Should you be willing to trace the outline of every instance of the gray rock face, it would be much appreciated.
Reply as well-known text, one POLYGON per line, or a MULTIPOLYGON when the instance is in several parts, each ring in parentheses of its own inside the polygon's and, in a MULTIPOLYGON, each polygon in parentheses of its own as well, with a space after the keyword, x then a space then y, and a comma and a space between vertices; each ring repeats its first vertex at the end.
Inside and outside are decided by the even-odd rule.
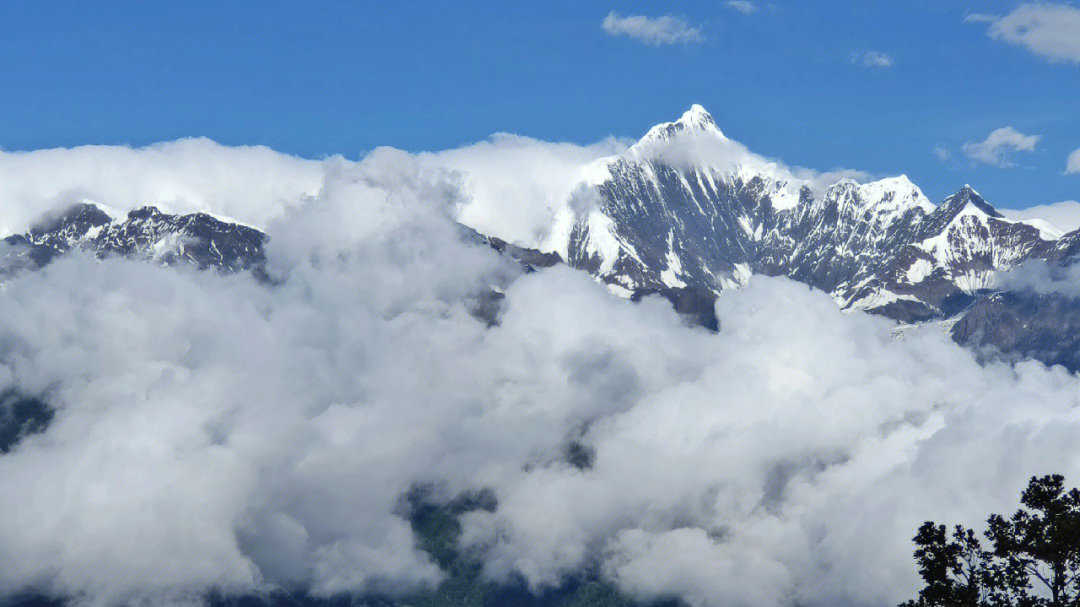
POLYGON ((975 302, 952 328, 951 335, 955 341, 972 349, 982 358, 1012 361, 1030 358, 1052 365, 1062 365, 1071 371, 1080 370, 1080 301, 1060 294, 1039 294, 1028 291, 994 293, 975 302))
POLYGON ((758 245, 753 232, 773 218, 769 197, 764 193, 763 180, 756 178, 747 183, 737 179, 719 181, 656 163, 636 164, 621 159, 610 165, 612 179, 596 186, 604 214, 612 220, 611 234, 620 245, 620 253, 608 269, 604 269, 604 258, 591 244, 594 235, 588 223, 578 223, 571 235, 568 262, 598 275, 606 281, 634 290, 692 286, 717 291, 740 283, 744 268, 756 260, 758 245))
POLYGON ((1080 327, 1080 302, 1056 295, 996 292, 994 274, 1036 259, 1064 266, 1080 261, 1080 230, 1060 236, 1037 224, 1007 219, 968 185, 935 206, 905 176, 860 185, 848 179, 818 190, 746 153, 740 158, 686 163, 675 159, 681 156, 680 138, 715 138, 722 153, 726 140, 705 111, 695 107, 677 122, 656 126, 631 152, 607 161, 603 179, 591 185, 597 194, 599 215, 579 218, 567 240, 567 262, 590 273, 632 299, 659 293, 700 324, 716 326, 710 303, 722 290, 743 284, 752 273, 786 276, 830 293, 841 307, 861 309, 907 323, 959 317, 952 330, 956 341, 999 356, 1029 357, 1080 371, 1080 342, 1072 338, 1080 327), (650 155, 634 151, 647 146, 661 152, 650 155))
POLYGON ((626 154, 606 161, 605 178, 591 185, 597 195, 599 212, 577 220, 566 245, 567 262, 628 293, 677 289, 718 292, 744 283, 752 273, 787 276, 830 293, 842 307, 860 308, 908 322, 953 315, 978 293, 992 286, 993 272, 1013 267, 1027 259, 1080 246, 1080 238, 1068 245, 1059 243, 1032 224, 1006 219, 967 185, 936 207, 905 176, 864 184, 845 179, 819 191, 726 140, 704 110, 696 107, 676 122, 657 126, 626 154), (681 159, 684 146, 702 147, 702 140, 716 143, 717 155, 735 154, 711 164, 707 156, 689 164, 681 159))

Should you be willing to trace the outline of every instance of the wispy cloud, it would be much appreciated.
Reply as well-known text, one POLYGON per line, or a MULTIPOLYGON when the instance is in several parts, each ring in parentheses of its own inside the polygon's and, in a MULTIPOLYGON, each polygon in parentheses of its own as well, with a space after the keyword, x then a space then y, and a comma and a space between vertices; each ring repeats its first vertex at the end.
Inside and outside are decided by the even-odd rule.
POLYGON ((1040 140, 1041 136, 1024 134, 1010 126, 994 130, 983 142, 969 142, 964 144, 962 148, 965 154, 973 160, 990 165, 1004 168, 1016 166, 1009 158, 1011 152, 1022 151, 1033 152, 1036 144, 1040 140))
POLYGON ((617 36, 622 35, 629 36, 647 44, 656 45, 663 45, 679 43, 698 42, 704 39, 699 28, 692 26, 683 18, 671 15, 657 17, 637 16, 621 16, 612 11, 604 19, 602 23, 603 30, 609 34, 617 36))
POLYGON ((1051 61, 1059 61, 1080 63, 1080 8, 1060 4, 1037 3, 1021 5, 1010 13, 1002 17, 978 14, 969 15, 964 21, 989 23, 988 35, 995 39, 1026 48, 1030 51, 1051 61))
POLYGON ((933 152, 938 159, 944 162, 950 159, 952 155, 951 151, 943 145, 939 144, 934 146, 933 152))
POLYGON ((749 14, 758 10, 756 3, 749 0, 729 0, 724 3, 726 7, 744 14, 749 14))
POLYGON ((1080 174, 1080 149, 1077 149, 1068 156, 1066 163, 1066 174, 1080 174))
POLYGON ((885 53, 877 51, 867 51, 863 52, 855 52, 852 56, 852 64, 861 65, 866 67, 883 68, 891 67, 894 63, 893 57, 885 53))

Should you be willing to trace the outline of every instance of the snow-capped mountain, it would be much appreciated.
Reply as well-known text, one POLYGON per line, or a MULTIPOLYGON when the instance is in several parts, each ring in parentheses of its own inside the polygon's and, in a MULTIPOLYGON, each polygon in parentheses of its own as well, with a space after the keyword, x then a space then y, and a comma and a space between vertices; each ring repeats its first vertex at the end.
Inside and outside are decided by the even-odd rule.
MULTIPOLYGON (((968 186, 936 206, 905 176, 861 184, 847 178, 823 188, 727 139, 701 106, 695 106, 675 122, 658 125, 621 155, 601 160, 591 171, 600 176, 587 185, 595 190, 597 205, 576 219, 565 246, 567 263, 588 270, 621 294, 689 288, 714 293, 743 284, 754 273, 788 276, 830 293, 841 306, 868 310, 908 322, 952 314, 974 294, 991 287, 994 271, 1011 268, 1024 260, 1059 250, 1059 235, 1045 223, 1007 220, 968 186)), ((1080 248, 1080 236, 1069 235, 1060 241, 1080 248)))
MULTIPOLYGON (((695 105, 677 121, 658 125, 622 153, 584 166, 580 183, 569 184, 578 202, 555 214, 546 244, 513 242, 463 225, 465 237, 510 257, 530 272, 563 262, 590 273, 618 295, 632 299, 658 293, 697 323, 716 328, 712 303, 723 290, 740 287, 754 274, 789 277, 829 293, 841 307, 864 310, 906 323, 950 319, 955 340, 980 348, 989 346, 1050 362, 1066 362, 1080 368, 1067 334, 1080 324, 1080 304, 1059 296, 995 292, 995 274, 1036 258, 1063 267, 1080 260, 1080 230, 1062 235, 1044 221, 1007 219, 968 185, 935 206, 905 175, 861 184, 849 178, 823 185, 821 176, 793 169, 755 154, 725 136, 705 109, 695 105), (1041 311, 1048 310, 1064 322, 1048 321, 1041 311)), ((263 247, 269 237, 261 231, 204 214, 172 215, 147 206, 115 218, 96 205, 82 203, 18 235, 7 237, 0 249, 0 275, 43 266, 57 255, 78 247, 99 256, 122 255, 166 264, 183 263, 226 271, 252 270, 265 278, 263 247)), ((497 323, 499 292, 477 304, 478 317, 497 323)))
POLYGON ((82 203, 46 220, 24 233, 7 237, 0 261, 0 271, 10 272, 17 269, 35 269, 46 264, 55 257, 77 247, 101 257, 119 255, 143 259, 169 265, 180 262, 192 264, 202 269, 211 268, 228 271, 260 268, 264 261, 263 246, 267 236, 260 231, 246 226, 222 221, 203 213, 176 215, 164 213, 150 205, 129 212, 125 218, 115 219, 96 204, 82 203))

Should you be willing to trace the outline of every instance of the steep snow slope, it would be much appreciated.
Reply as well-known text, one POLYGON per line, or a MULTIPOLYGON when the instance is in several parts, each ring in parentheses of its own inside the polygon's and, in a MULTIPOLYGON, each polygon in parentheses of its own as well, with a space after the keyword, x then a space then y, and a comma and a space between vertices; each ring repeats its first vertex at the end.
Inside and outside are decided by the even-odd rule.
POLYGON ((677 121, 658 125, 622 153, 596 161, 583 172, 589 176, 573 190, 577 198, 593 201, 570 216, 560 216, 550 233, 562 235, 550 247, 570 264, 589 272, 621 294, 689 289, 715 294, 742 284, 754 273, 788 276, 831 293, 841 306, 871 310, 901 320, 914 321, 951 314, 981 290, 989 288, 994 270, 1008 269, 1028 258, 1053 251, 1057 235, 1047 223, 1007 220, 968 186, 935 207, 905 175, 861 184, 847 178, 822 188, 812 177, 758 155, 726 137, 703 107, 694 106, 677 121))

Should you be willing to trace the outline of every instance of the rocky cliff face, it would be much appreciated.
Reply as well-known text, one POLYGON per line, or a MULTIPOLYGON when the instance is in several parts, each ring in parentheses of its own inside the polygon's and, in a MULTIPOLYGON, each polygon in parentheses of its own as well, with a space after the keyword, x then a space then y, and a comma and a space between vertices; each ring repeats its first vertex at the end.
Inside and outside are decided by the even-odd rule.
POLYGON ((1030 257, 1065 256, 1080 245, 1080 236, 1063 238, 1039 225, 1006 219, 967 185, 936 206, 905 176, 861 184, 845 179, 821 189, 727 140, 707 113, 697 106, 676 122, 659 125, 621 156, 603 160, 603 177, 590 184, 599 202, 596 209, 578 218, 567 242, 568 262, 592 273, 619 292, 692 288, 714 293, 742 284, 754 273, 787 276, 830 293, 841 306, 869 310, 902 321, 920 321, 954 314, 976 294, 991 287, 994 271, 1012 268, 1030 257))
POLYGON ((266 235, 254 228, 222 221, 205 214, 171 215, 149 206, 131 211, 125 218, 116 221, 96 205, 86 203, 77 205, 21 234, 10 236, 3 241, 6 245, 3 267, 10 271, 23 268, 34 269, 73 249, 80 249, 101 257, 120 255, 166 264, 189 263, 202 269, 213 268, 225 271, 234 271, 259 268, 265 261, 263 251, 266 235))

